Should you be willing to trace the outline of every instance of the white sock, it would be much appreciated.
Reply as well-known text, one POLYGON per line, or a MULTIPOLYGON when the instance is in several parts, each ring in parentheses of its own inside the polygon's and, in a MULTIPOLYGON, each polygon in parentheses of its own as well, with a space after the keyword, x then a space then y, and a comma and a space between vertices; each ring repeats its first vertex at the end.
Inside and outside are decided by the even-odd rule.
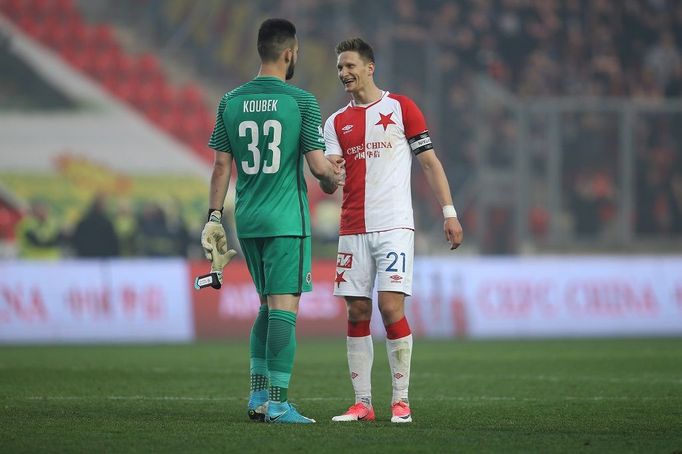
POLYGON ((373 345, 371 335, 362 337, 347 337, 347 352, 350 375, 355 394, 355 403, 362 402, 371 407, 371 372, 373 361, 373 345))
POLYGON ((392 378, 392 403, 401 400, 408 401, 408 393, 410 374, 410 368, 413 340, 412 334, 398 339, 386 339, 388 357, 392 378))

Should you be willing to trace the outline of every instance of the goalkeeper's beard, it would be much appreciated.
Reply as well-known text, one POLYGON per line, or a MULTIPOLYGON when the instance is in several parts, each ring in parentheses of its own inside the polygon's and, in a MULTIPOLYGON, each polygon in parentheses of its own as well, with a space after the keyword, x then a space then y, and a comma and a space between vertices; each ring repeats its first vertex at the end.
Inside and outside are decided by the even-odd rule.
POLYGON ((287 69, 285 77, 285 80, 290 80, 293 78, 294 74, 295 67, 295 63, 292 59, 287 69))

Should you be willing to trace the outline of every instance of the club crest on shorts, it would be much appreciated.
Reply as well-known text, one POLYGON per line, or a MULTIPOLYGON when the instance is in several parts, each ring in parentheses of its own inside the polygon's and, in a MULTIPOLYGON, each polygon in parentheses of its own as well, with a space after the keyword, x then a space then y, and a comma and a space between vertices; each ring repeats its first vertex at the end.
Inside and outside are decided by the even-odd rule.
POLYGON ((347 253, 339 252, 337 255, 337 262, 336 266, 339 268, 350 269, 352 268, 353 256, 351 253, 347 253))
POLYGON ((337 288, 340 288, 341 283, 345 282, 349 282, 344 278, 344 273, 346 272, 345 270, 340 272, 336 270, 335 284, 336 282, 337 288))
POLYGON ((311 273, 312 272, 308 272, 306 275, 306 283, 309 284, 310 284, 312 280, 311 273))

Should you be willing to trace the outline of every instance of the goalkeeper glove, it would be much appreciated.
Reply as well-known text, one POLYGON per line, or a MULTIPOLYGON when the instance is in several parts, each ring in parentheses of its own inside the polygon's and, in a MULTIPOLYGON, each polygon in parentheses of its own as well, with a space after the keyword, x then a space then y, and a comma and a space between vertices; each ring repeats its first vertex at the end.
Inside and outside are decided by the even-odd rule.
POLYGON ((236 255, 236 251, 232 249, 225 251, 219 248, 212 251, 212 256, 213 256, 211 268, 211 273, 197 277, 196 276, 194 286, 196 290, 207 287, 212 287, 216 289, 220 289, 223 281, 223 269, 232 259, 236 255))
POLYGON ((206 275, 200 276, 195 279, 195 288, 198 289, 210 286, 219 290, 223 281, 223 269, 232 259, 237 254, 234 249, 227 249, 227 241, 225 232, 220 222, 221 218, 221 213, 217 210, 213 210, 209 215, 209 219, 202 232, 201 242, 207 259, 211 260, 211 273, 206 275))
POLYGON ((219 284, 218 284, 217 288, 219 288, 223 281, 223 271, 224 267, 228 265, 234 256, 236 255, 236 251, 234 249, 226 250, 226 241, 221 248, 219 245, 218 248, 212 252, 212 256, 213 256, 211 264, 211 274, 215 274, 219 284))
POLYGON ((212 260, 213 256, 213 251, 218 250, 218 248, 222 248, 223 252, 226 252, 227 244, 225 231, 221 223, 221 219, 222 213, 218 210, 214 210, 210 212, 208 220, 203 229, 201 235, 201 243, 204 250, 205 256, 208 260, 212 260))

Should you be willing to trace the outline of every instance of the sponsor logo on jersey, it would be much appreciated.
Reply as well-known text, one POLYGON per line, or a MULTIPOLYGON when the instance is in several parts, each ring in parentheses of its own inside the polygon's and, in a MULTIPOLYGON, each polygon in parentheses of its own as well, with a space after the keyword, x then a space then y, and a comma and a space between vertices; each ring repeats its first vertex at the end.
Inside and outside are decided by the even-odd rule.
POLYGON ((399 283, 402 281, 403 277, 399 275, 395 274, 390 276, 391 282, 392 283, 399 283))
POLYGON ((380 158, 382 151, 394 148, 392 142, 388 141, 373 141, 351 147, 345 150, 345 155, 352 156, 355 160, 376 158, 380 158))
POLYGON ((337 267, 340 268, 348 269, 352 268, 353 256, 352 254, 339 252, 337 256, 337 267))
POLYGON ((341 128, 341 129, 343 132, 343 134, 347 134, 350 133, 353 128, 354 125, 352 124, 348 124, 341 128))
POLYGON ((345 150, 345 154, 350 155, 354 155, 360 153, 364 151, 364 144, 360 144, 349 148, 345 150))
POLYGON ((373 141, 375 142, 370 142, 366 143, 365 148, 368 150, 389 149, 393 148, 392 142, 388 141, 373 141))

